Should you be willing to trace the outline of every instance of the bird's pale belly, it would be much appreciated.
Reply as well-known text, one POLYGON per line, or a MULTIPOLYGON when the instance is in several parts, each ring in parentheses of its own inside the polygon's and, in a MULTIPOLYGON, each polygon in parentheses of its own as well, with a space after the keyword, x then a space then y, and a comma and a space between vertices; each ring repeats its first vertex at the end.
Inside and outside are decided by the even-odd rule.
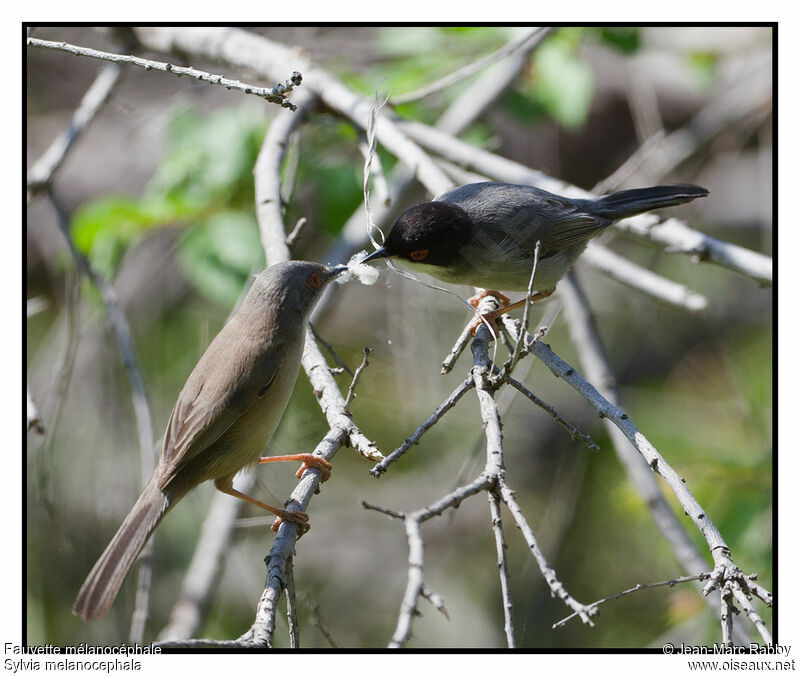
MULTIPOLYGON (((425 273, 442 281, 454 284, 461 284, 488 289, 494 289, 502 291, 523 291, 527 290, 533 265, 533 259, 508 258, 501 261, 489 260, 479 255, 465 255, 455 260, 452 266, 446 267, 398 260, 403 266, 412 271, 425 273)), ((576 251, 570 250, 553 254, 538 261, 533 287, 534 291, 544 291, 552 289, 570 268, 586 245, 576 251)))

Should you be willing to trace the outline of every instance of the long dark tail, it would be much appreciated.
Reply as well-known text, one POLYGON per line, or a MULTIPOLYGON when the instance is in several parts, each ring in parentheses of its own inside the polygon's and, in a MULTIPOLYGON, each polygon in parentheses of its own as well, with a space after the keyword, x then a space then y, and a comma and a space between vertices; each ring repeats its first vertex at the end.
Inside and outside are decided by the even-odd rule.
POLYGON ((88 575, 78 594, 72 610, 85 621, 104 615, 112 605, 129 570, 156 527, 170 506, 170 499, 155 486, 155 482, 151 480, 148 484, 113 538, 88 575))
POLYGON ((588 210, 592 213, 615 221, 651 210, 678 205, 708 195, 708 190, 699 186, 688 184, 675 184, 619 191, 599 199, 587 201, 588 210))

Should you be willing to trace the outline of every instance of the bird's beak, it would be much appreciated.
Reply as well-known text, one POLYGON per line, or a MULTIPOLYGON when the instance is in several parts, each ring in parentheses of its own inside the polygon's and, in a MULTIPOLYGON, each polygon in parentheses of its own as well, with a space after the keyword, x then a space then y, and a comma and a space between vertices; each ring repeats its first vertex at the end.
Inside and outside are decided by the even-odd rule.
POLYGON ((360 263, 365 263, 374 260, 382 258, 387 258, 392 255, 383 247, 381 247, 364 258, 360 263))
POLYGON ((348 269, 348 265, 341 265, 331 268, 330 269, 330 278, 332 279, 336 277, 348 269))

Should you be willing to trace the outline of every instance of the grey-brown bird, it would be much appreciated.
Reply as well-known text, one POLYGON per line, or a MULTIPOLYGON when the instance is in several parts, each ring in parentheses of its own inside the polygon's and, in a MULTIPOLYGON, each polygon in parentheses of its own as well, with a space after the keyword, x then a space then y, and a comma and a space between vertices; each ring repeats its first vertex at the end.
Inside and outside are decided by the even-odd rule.
POLYGON ((307 454, 260 458, 277 427, 291 395, 298 374, 309 316, 325 285, 347 267, 330 268, 316 263, 294 261, 276 264, 258 275, 239 309, 210 344, 186 382, 171 413, 155 471, 131 511, 87 577, 72 608, 84 621, 104 615, 110 608, 130 568, 161 519, 185 495, 198 484, 212 479, 217 489, 258 506, 284 519, 305 525, 309 518, 302 512, 269 506, 232 488, 234 476, 243 468, 261 462, 295 460, 303 462, 297 476, 313 465, 327 478, 331 465, 323 459, 307 454))

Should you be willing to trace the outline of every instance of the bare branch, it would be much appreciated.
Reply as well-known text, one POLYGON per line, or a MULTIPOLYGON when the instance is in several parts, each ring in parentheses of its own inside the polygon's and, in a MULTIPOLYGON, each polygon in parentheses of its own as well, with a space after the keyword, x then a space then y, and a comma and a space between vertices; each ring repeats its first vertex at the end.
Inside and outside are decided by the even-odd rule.
POLYGON ((504 628, 508 648, 516 648, 512 611, 513 607, 510 594, 510 584, 506 551, 507 547, 504 540, 500 504, 500 500, 494 492, 489 491, 487 495, 489 501, 493 532, 494 532, 497 555, 497 563, 500 576, 501 595, 504 615, 504 628))
POLYGON ((101 69, 95 80, 84 95, 79 106, 73 114, 66 128, 62 131, 30 169, 27 180, 27 188, 32 192, 36 192, 48 184, 75 142, 102 108, 121 79, 121 70, 117 64, 109 63, 101 69))
POLYGON ((370 352, 372 352, 372 348, 365 346, 363 349, 363 358, 361 363, 357 368, 353 376, 344 404, 344 409, 349 412, 351 404, 356 395, 354 392, 363 371, 369 364, 367 358, 370 352))
POLYGON ((317 98, 313 91, 302 90, 296 98, 298 112, 294 114, 284 113, 277 115, 268 128, 254 168, 256 214, 266 259, 268 266, 280 261, 290 260, 291 256, 284 228, 281 195, 280 171, 291 135, 300 124, 304 122, 307 114, 317 104, 317 98))
POLYGON ((581 259, 588 262, 598 271, 615 280, 651 297, 692 313, 700 313, 707 309, 708 301, 705 296, 681 284, 668 279, 632 262, 598 243, 593 241, 589 244, 581 259))
POLYGON ((549 414, 554 420, 558 424, 566 430, 573 439, 581 441, 592 451, 597 452, 601 449, 596 442, 594 442, 590 436, 580 431, 576 426, 560 416, 554 408, 546 402, 541 399, 521 383, 510 376, 504 379, 513 387, 525 396, 537 406, 549 414))
MULTIPOLYGON (((605 603, 644 589, 650 589, 665 586, 673 587, 678 584, 708 579, 710 573, 700 573, 702 574, 681 577, 673 579, 649 583, 639 584, 632 588, 621 591, 589 604, 587 607, 592 608, 596 608, 605 603)), ((572 618, 577 616, 577 613, 573 613, 554 624, 552 628, 557 628, 564 625, 572 618)))
POLYGON ((54 42, 28 37, 27 46, 53 49, 67 52, 74 55, 88 57, 118 64, 133 65, 145 69, 171 73, 179 77, 185 76, 209 83, 222 86, 230 90, 234 90, 259 97, 288 109, 295 110, 295 105, 286 99, 286 95, 302 83, 302 75, 294 70, 290 79, 271 88, 267 88, 244 83, 217 75, 187 67, 178 66, 170 63, 159 62, 130 55, 115 54, 69 44, 64 42, 54 42))
POLYGON ((389 465, 395 462, 413 445, 417 444, 424 433, 439 421, 448 411, 452 409, 464 394, 475 385, 471 375, 455 389, 443 403, 439 405, 431 416, 416 429, 414 433, 405 440, 403 444, 373 467, 369 472, 373 477, 378 478, 388 469, 389 465))

